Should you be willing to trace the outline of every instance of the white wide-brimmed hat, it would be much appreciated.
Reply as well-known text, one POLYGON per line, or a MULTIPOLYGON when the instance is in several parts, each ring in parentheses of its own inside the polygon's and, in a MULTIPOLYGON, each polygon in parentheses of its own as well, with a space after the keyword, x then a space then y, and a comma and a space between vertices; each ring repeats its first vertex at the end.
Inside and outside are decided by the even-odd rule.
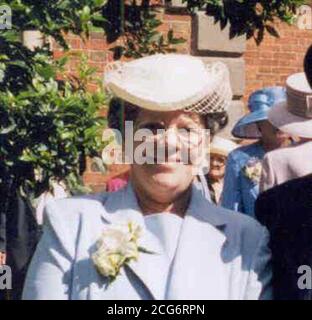
POLYGON ((303 138, 312 138, 312 90, 308 83, 308 82, 304 73, 297 73, 288 77, 286 83, 287 100, 278 104, 269 111, 268 116, 268 120, 276 127, 282 131, 291 135, 303 138))
POLYGON ((225 139, 221 137, 217 136, 215 136, 211 142, 210 151, 211 154, 216 154, 221 155, 227 157, 229 153, 239 147, 239 145, 232 141, 228 139, 225 139))
POLYGON ((227 111, 226 110, 232 98, 232 92, 230 84, 228 68, 221 62, 205 65, 201 59, 192 56, 180 54, 158 54, 127 62, 115 62, 108 65, 104 75, 104 83, 109 90, 116 96, 132 104, 149 110, 158 111, 167 111, 182 110, 204 114, 227 111))

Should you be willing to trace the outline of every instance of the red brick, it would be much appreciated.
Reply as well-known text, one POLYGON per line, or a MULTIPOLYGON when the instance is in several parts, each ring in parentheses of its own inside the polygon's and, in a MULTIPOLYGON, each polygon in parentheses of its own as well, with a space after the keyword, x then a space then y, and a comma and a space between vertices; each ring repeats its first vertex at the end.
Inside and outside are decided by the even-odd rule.
POLYGON ((294 59, 295 55, 294 53, 290 53, 283 51, 285 52, 282 52, 274 53, 274 59, 281 60, 290 60, 290 61, 294 59))
POLYGON ((71 49, 81 49, 81 45, 82 41, 80 38, 74 38, 69 40, 69 44, 71 49))
POLYGON ((98 51, 93 51, 90 53, 90 57, 92 61, 99 62, 106 62, 106 58, 107 58, 106 52, 98 51))
POLYGON ((264 65, 259 67, 259 72, 262 73, 272 73, 272 67, 264 65))
POLYGON ((190 15, 180 14, 182 15, 174 14, 164 14, 163 17, 164 21, 181 21, 189 23, 191 21, 191 17, 190 15))
POLYGON ((56 60, 57 59, 61 58, 64 54, 64 52, 62 51, 55 51, 53 52, 53 56, 56 60))
POLYGON ((90 38, 93 39, 105 39, 105 33, 103 32, 98 31, 94 32, 91 32, 90 34, 90 38))
POLYGON ((107 49, 107 45, 104 39, 91 39, 90 44, 90 49, 95 50, 105 50, 107 49))
POLYGON ((259 53, 260 57, 266 59, 273 59, 274 57, 274 53, 269 51, 263 51, 259 53))

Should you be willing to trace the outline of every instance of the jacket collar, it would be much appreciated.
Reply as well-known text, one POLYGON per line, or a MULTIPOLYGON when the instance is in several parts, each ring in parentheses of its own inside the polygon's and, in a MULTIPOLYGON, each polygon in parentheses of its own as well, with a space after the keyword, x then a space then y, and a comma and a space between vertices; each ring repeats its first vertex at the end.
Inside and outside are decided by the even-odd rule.
POLYGON ((136 223, 142 227, 142 235, 139 239, 139 245, 145 249, 154 253, 141 253, 137 261, 131 261, 128 266, 132 272, 134 272, 145 288, 148 294, 151 298, 160 300, 164 299, 167 278, 165 276, 169 269, 169 261, 161 244, 156 236, 146 229, 143 215, 140 210, 140 209, 130 181, 127 186, 119 191, 110 193, 105 203, 105 210, 103 210, 103 219, 110 224, 118 224, 122 222, 131 221, 136 223))
POLYGON ((227 223, 224 213, 224 209, 217 207, 206 200, 199 190, 193 188, 191 203, 186 213, 182 227, 176 252, 167 286, 166 299, 172 300, 211 299, 225 299, 221 292, 208 289, 227 286, 225 273, 226 275, 225 265, 223 259, 223 251, 227 238, 224 230, 227 223))
POLYGON ((192 216, 197 218, 208 223, 213 227, 220 228, 226 224, 226 221, 223 216, 219 214, 220 208, 216 206, 207 200, 200 191, 196 188, 194 184, 192 186, 192 196, 189 207, 186 212, 186 216, 192 216))
MULTIPOLYGON (((119 223, 123 220, 131 220, 135 222, 145 229, 144 217, 138 204, 131 182, 130 181, 126 187, 116 192, 110 193, 105 204, 105 211, 103 211, 103 218, 109 223, 119 223)), ((219 214, 220 208, 207 201, 207 200, 193 183, 190 205, 186 212, 186 216, 194 216, 204 221, 217 228, 224 226, 227 223, 223 216, 219 214)))
MULTIPOLYGON (((169 271, 170 266, 170 262, 167 257, 162 246, 156 236, 146 229, 144 218, 137 201, 131 182, 129 182, 127 186, 121 190, 113 193, 110 193, 106 201, 102 216, 106 223, 112 224, 130 220, 137 223, 142 227, 143 233, 139 245, 156 254, 142 253, 137 261, 129 264, 130 269, 136 274, 153 298, 158 299, 165 299, 167 280, 166 276, 169 271)), ((189 255, 189 250, 198 251, 200 256, 207 249, 205 244, 213 242, 221 246, 225 239, 221 229, 226 223, 222 215, 218 213, 217 207, 209 203, 197 188, 193 184, 190 204, 187 210, 181 230, 180 238, 177 250, 178 260, 181 255, 185 258, 189 255), (197 245, 202 247, 195 250, 186 245, 189 240, 190 233, 196 232, 197 227, 208 226, 205 233, 207 239, 198 239, 197 245)))

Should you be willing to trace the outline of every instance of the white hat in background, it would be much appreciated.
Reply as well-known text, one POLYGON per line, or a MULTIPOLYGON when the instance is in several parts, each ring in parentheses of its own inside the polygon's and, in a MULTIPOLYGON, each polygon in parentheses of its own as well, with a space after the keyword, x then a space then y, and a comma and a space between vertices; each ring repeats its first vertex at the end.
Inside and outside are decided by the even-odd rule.
POLYGON ((226 66, 220 62, 206 65, 201 59, 189 55, 177 54, 156 54, 128 62, 115 62, 108 65, 104 75, 104 83, 109 90, 116 96, 132 104, 149 110, 158 111, 167 111, 182 110, 204 114, 219 112, 225 111, 232 99, 232 91, 230 85, 229 72, 226 66))
POLYGON ((230 140, 215 136, 211 142, 210 151, 211 154, 218 154, 227 157, 229 153, 236 149, 236 148, 240 146, 234 142, 230 140))
POLYGON ((268 116, 268 120, 277 128, 286 133, 303 138, 312 138, 312 90, 308 83, 308 82, 304 73, 297 73, 288 77, 286 83, 287 101, 278 104, 269 111, 268 116))

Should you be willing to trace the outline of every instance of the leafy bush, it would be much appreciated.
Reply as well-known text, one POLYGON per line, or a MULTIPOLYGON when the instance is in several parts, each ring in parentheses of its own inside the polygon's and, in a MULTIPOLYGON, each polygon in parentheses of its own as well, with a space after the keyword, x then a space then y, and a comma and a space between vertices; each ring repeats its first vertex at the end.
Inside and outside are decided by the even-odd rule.
POLYGON ((13 14, 13 23, 14 29, 18 31, 34 29, 41 31, 44 35, 51 36, 61 45, 66 48, 68 48, 64 35, 69 32, 78 35, 88 36, 89 33, 94 23, 101 23, 105 21, 105 19, 102 14, 102 10, 108 0, 42 0, 38 1, 34 0, 10 0, 3 2, 11 7, 13 14))
POLYGON ((216 21, 220 22, 222 27, 226 26, 229 22, 231 25, 230 29, 232 37, 239 35, 247 34, 247 38, 254 37, 258 44, 262 41, 265 31, 269 32, 272 36, 278 36, 278 33, 273 24, 275 18, 287 23, 292 23, 295 17, 296 10, 307 1, 303 0, 273 0, 269 1, 265 0, 181 0, 187 3, 188 8, 192 11, 196 9, 205 9, 207 14, 215 17, 216 21))
POLYGON ((109 43, 119 40, 119 44, 112 48, 115 58, 118 59, 122 56, 136 58, 157 53, 176 52, 176 45, 186 42, 185 39, 175 37, 172 28, 165 34, 161 33, 158 29, 163 23, 159 18, 159 8, 156 6, 151 6, 148 1, 142 1, 138 5, 137 1, 131 1, 125 2, 121 1, 109 0, 103 10, 103 14, 106 20, 103 24, 99 24, 104 28, 109 43), (116 18, 119 14, 120 19, 116 18))
POLYGON ((1 159, 0 182, 8 185, 8 181, 14 181, 14 188, 18 188, 36 197, 42 192, 49 189, 49 185, 52 180, 59 180, 79 178, 84 169, 84 165, 86 156, 96 156, 101 149, 101 131, 105 123, 104 119, 98 116, 98 112, 106 102, 105 96, 99 84, 99 90, 95 92, 88 92, 86 86, 88 82, 93 81, 95 70, 88 67, 84 57, 79 65, 77 77, 57 80, 57 72, 62 71, 68 57, 64 57, 60 61, 46 60, 47 56, 37 51, 32 58, 34 69, 31 73, 31 85, 14 93, 8 89, 0 95, 0 149, 1 159))

